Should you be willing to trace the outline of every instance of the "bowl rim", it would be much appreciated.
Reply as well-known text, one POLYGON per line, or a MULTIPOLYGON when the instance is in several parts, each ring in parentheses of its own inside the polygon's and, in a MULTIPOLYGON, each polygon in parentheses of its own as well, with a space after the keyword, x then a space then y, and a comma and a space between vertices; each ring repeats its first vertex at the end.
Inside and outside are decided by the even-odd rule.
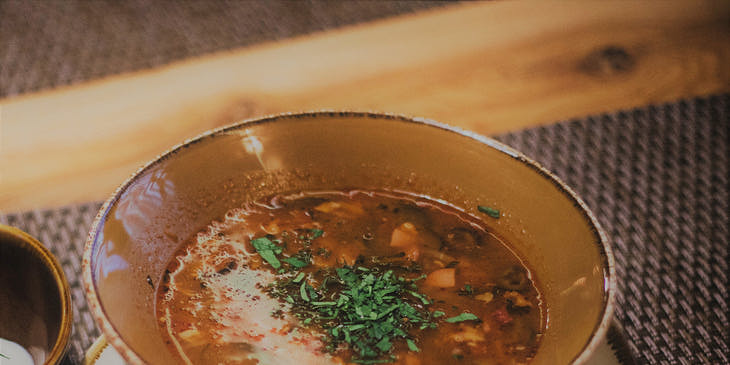
POLYGON ((56 337, 53 345, 45 360, 44 364, 55 364, 59 363, 65 354, 68 347, 71 333, 73 318, 73 312, 71 304, 71 298, 70 287, 62 267, 57 259, 46 246, 37 239, 26 232, 18 228, 0 223, 0 233, 11 236, 19 240, 37 254, 40 255, 38 257, 49 270, 53 278, 59 292, 59 296, 61 311, 61 315, 58 333, 56 337))
POLYGON ((145 363, 137 353, 124 343, 120 335, 109 321, 98 298, 91 268, 91 260, 96 238, 111 208, 131 184, 144 172, 173 156, 187 147, 202 141, 230 131, 250 126, 265 124, 287 119, 314 119, 318 117, 343 117, 384 119, 415 124, 438 129, 472 139, 505 154, 530 168, 547 179, 578 208, 584 218, 596 236, 604 274, 603 303, 602 312, 590 337, 577 356, 570 363, 576 365, 585 364, 605 338, 612 321, 615 305, 615 299, 617 287, 614 256, 608 236, 593 213, 582 199, 566 184, 558 177, 537 162, 518 151, 496 140, 477 133, 430 119, 400 114, 369 111, 335 110, 322 110, 279 113, 243 119, 239 121, 205 131, 174 146, 147 162, 124 181, 103 204, 95 217, 85 243, 82 264, 82 278, 86 296, 92 315, 106 339, 130 365, 141 365, 145 363))

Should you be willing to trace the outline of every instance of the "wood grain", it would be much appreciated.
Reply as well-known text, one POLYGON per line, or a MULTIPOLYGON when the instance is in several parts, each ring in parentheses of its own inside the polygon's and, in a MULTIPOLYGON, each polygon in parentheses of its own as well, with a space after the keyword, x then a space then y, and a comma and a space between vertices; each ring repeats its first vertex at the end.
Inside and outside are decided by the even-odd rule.
POLYGON ((280 112, 321 109, 375 110, 427 117, 485 134, 497 133, 583 115, 730 90, 730 1, 650 1, 646 2, 507 2, 466 4, 253 47, 173 64, 159 69, 112 77, 83 85, 5 100, 0 105, 0 211, 8 212, 104 199, 133 171, 168 148, 207 129, 251 117, 280 112))

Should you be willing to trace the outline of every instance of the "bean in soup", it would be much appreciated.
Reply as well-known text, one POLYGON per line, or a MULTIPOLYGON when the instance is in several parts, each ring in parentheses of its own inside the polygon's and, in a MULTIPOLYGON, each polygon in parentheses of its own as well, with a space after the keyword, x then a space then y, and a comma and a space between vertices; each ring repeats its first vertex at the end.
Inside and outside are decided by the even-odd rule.
POLYGON ((530 270, 485 223, 496 216, 475 217, 443 203, 406 194, 381 191, 354 191, 346 192, 311 192, 277 196, 230 211, 222 222, 213 222, 209 228, 181 248, 167 268, 158 291, 157 310, 159 325, 171 351, 185 364, 286 364, 361 363, 440 364, 456 362, 466 364, 525 364, 534 356, 544 324, 540 298, 530 270))

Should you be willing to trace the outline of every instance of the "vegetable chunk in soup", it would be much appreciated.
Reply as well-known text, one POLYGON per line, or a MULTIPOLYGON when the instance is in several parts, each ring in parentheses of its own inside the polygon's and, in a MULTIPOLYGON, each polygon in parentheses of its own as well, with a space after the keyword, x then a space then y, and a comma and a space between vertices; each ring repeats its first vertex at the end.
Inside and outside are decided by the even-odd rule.
POLYGON ((534 356, 544 324, 540 299, 530 271, 501 239, 488 230, 485 223, 498 218, 498 213, 475 217, 450 206, 421 197, 384 191, 354 191, 346 192, 310 192, 278 196, 230 211, 222 222, 216 222, 179 250, 162 278, 156 306, 160 331, 182 364, 320 364, 331 363, 470 364, 525 364, 534 356))

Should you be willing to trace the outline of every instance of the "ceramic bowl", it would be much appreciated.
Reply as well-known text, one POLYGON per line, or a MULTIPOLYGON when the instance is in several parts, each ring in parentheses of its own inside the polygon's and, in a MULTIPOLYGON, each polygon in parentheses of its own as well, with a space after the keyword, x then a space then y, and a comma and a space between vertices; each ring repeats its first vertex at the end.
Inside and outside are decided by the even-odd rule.
MULTIPOLYGON (((21 346, 32 355, 35 364, 56 364, 60 362, 66 350, 71 331, 72 313, 69 287, 63 271, 57 260, 43 244, 23 231, 13 227, 0 225, 0 337, 21 346)), ((14 360, 1 357, 0 364, 5 364, 14 360)))
POLYGON ((615 284, 612 254, 607 239, 592 213, 570 188, 529 158, 491 139, 431 121, 391 115, 349 112, 317 112, 274 116, 240 123, 212 131, 177 146, 144 167, 123 184, 102 207, 86 243, 83 266, 87 298, 96 320, 110 344, 131 364, 173 362, 156 324, 154 309, 156 286, 175 250, 214 220, 220 220, 229 209, 241 206, 245 202, 286 191, 362 188, 403 190, 445 200, 475 215, 479 204, 497 208, 504 214, 492 228, 515 245, 514 249, 536 272, 547 308, 547 326, 533 364, 585 363, 604 338, 612 315, 615 284))

